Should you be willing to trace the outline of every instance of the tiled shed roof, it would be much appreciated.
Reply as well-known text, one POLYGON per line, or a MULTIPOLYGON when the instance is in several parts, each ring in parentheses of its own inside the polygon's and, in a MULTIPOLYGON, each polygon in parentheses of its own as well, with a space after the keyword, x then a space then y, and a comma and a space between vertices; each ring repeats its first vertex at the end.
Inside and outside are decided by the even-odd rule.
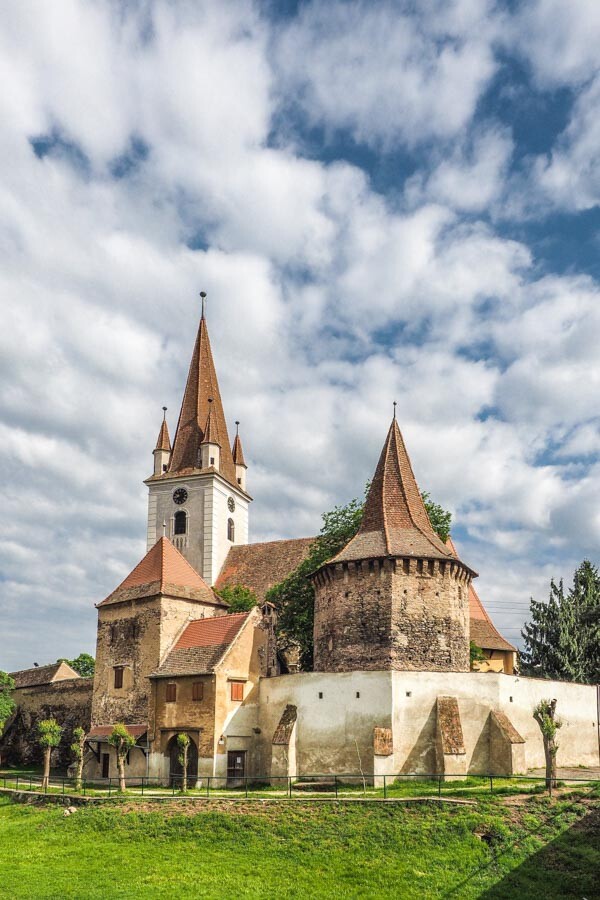
POLYGON ((307 556, 315 538, 290 539, 234 546, 230 549, 216 582, 215 586, 218 591, 227 586, 242 585, 252 590, 260 601, 264 600, 267 591, 290 575, 307 556))
MULTIPOLYGON (((88 740, 104 740, 108 738, 112 732, 115 726, 115 723, 107 725, 92 727, 86 736, 88 740)), ((140 724, 132 725, 126 724, 125 726, 127 730, 136 740, 143 736, 148 730, 148 724, 140 724)))
POLYGON ((246 612, 195 620, 188 625, 158 670, 153 674, 157 677, 191 674, 211 674, 251 614, 246 612))
POLYGON ((81 676, 65 662, 58 662, 53 664, 44 666, 38 666, 28 669, 10 673, 10 675, 14 680, 16 689, 53 683, 54 682, 73 678, 77 680, 81 676))
POLYGON ((126 578, 99 606, 122 601, 161 594, 198 600, 212 605, 227 606, 225 602, 218 598, 197 572, 166 537, 161 537, 141 561, 126 578))

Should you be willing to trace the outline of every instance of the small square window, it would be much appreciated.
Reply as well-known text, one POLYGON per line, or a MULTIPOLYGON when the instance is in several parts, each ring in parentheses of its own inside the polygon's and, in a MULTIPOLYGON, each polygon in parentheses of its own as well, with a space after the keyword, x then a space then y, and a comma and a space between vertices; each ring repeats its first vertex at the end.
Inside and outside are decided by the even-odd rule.
POLYGON ((236 701, 242 701, 244 693, 244 682, 231 682, 231 700, 236 701))
POLYGON ((359 699, 360 697, 360 692, 356 692, 356 698, 359 699))
POLYGON ((192 700, 197 701, 203 701, 203 688, 204 686, 202 682, 194 682, 192 685, 192 700))
POLYGON ((123 666, 114 667, 114 689, 121 689, 123 686, 123 666))
POLYGON ((176 702, 177 687, 176 683, 169 683, 166 687, 166 702, 176 702))

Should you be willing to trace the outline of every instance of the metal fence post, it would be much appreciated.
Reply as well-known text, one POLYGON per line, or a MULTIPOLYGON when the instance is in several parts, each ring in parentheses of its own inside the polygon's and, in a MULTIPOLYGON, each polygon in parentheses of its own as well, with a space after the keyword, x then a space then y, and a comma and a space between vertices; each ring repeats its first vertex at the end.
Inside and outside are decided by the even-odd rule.
POLYGON ((335 794, 336 800, 338 797, 338 785, 337 776, 338 775, 334 776, 334 782, 335 794))
POLYGON ((292 796, 292 781, 291 776, 288 776, 288 794, 290 800, 292 796))
POLYGON ((441 790, 442 780, 442 776, 440 773, 438 776, 438 797, 442 798, 441 797, 441 790))
POLYGON ((490 793, 493 793, 493 776, 490 774, 489 778, 490 782, 490 793))
POLYGON ((387 792, 386 775, 384 775, 383 778, 383 793, 384 799, 387 799, 387 792))
POLYGON ((245 776, 245 794, 246 800, 248 797, 248 778, 249 777, 245 776))

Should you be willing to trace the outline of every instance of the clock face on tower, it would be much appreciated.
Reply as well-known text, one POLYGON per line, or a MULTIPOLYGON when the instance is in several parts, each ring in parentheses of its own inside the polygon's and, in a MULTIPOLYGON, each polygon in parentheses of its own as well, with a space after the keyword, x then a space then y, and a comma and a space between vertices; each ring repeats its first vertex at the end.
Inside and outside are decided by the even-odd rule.
POLYGON ((234 498, 230 496, 228 499, 227 503, 229 511, 233 513, 235 509, 235 503, 234 498))
POLYGON ((188 491, 184 488, 177 488, 173 494, 173 501, 178 505, 184 504, 188 497, 188 491))

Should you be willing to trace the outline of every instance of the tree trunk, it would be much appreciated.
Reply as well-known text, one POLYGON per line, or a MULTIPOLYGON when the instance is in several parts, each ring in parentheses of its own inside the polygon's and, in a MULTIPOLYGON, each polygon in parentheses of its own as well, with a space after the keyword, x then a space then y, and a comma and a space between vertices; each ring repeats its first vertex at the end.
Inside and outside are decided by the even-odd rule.
POLYGON ((546 786, 550 792, 557 786, 556 767, 556 753, 557 749, 555 740, 544 737, 544 747, 546 767, 546 786))
POLYGON ((186 745, 183 749, 183 762, 182 769, 183 767, 182 789, 182 793, 187 793, 187 781, 188 759, 188 746, 186 745))
POLYGON ((50 772, 51 750, 53 749, 50 747, 44 747, 44 767, 42 785, 42 790, 46 791, 48 787, 50 772))
POLYGON ((124 766, 125 762, 125 757, 118 753, 117 760, 118 764, 119 782, 119 792, 124 793, 126 789, 125 778, 125 770, 124 766))
POLYGON ((83 758, 83 753, 77 761, 76 780, 76 790, 81 792, 82 786, 82 778, 84 759, 83 758))

